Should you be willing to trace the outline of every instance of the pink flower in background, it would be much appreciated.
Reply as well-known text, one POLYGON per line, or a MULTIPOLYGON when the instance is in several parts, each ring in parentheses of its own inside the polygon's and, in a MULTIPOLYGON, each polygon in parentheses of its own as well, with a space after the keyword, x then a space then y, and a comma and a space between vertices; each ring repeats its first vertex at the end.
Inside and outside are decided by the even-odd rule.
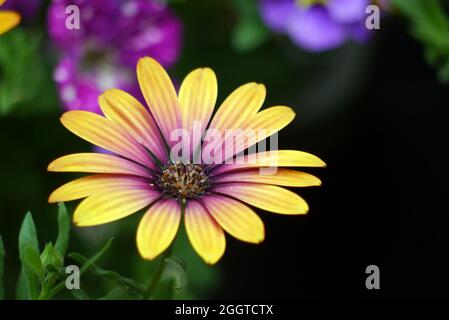
POLYGON ((182 39, 182 26, 180 21, 164 4, 150 0, 53 0, 48 13, 48 29, 53 42, 60 51, 61 55, 54 72, 54 79, 57 85, 61 100, 67 110, 82 109, 96 112, 100 111, 97 98, 102 92, 110 88, 118 88, 138 96, 139 91, 134 72, 138 57, 145 56, 151 56, 158 60, 166 67, 171 66, 178 58, 180 52, 182 39), (66 13, 66 8, 71 5, 79 6, 80 16, 80 29, 67 29, 66 20, 70 14, 66 13))

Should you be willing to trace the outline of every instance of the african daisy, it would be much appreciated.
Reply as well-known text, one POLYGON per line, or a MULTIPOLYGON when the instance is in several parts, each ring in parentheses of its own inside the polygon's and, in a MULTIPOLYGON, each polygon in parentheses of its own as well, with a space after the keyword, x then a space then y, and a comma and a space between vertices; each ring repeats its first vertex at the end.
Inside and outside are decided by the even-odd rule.
MULTIPOLYGON (((13 11, 7 10, 3 10, 5 11, 0 11, 0 34, 2 34, 8 31, 17 25, 20 21, 20 15, 17 13, 13 11)), ((6 0, 0 0, 0 7, 4 4, 6 0)))
MULTIPOLYGON (((240 151, 267 137, 265 133, 258 135, 255 141, 238 144, 233 153, 227 155, 225 160, 233 159, 232 163, 210 163, 202 157, 199 163, 192 161, 193 156, 185 161, 174 160, 172 150, 177 146, 177 141, 173 141, 172 134, 180 129, 190 133, 200 123, 200 135, 207 136, 206 127, 222 134, 229 129, 240 128, 242 134, 248 130, 270 129, 270 134, 278 131, 292 121, 295 115, 291 108, 283 106, 276 106, 259 111, 265 99, 265 86, 251 82, 238 88, 228 96, 212 117, 217 95, 217 82, 214 72, 208 68, 195 69, 184 79, 178 95, 168 75, 159 62, 147 57, 139 60, 137 67, 138 80, 149 110, 136 99, 123 91, 115 89, 107 91, 98 98, 104 117, 91 112, 77 110, 64 113, 61 118, 62 124, 70 131, 93 144, 108 150, 114 154, 81 153, 64 156, 53 161, 48 167, 48 171, 63 172, 86 172, 95 174, 72 181, 55 190, 49 197, 49 202, 62 202, 85 198, 74 211, 74 223, 79 226, 92 226, 106 223, 123 218, 147 207, 137 230, 137 246, 142 257, 152 260, 166 250, 175 238, 183 218, 188 237, 193 247, 206 263, 215 264, 225 252, 225 231, 237 239, 251 243, 260 243, 265 235, 263 222, 250 206, 281 214, 305 214, 308 210, 308 205, 301 197, 281 186, 297 187, 320 186, 320 180, 310 174, 283 168, 279 168, 270 174, 262 174, 261 169, 274 164, 280 167, 325 167, 324 162, 312 154, 289 150, 269 151, 243 155, 240 151)), ((224 142, 209 140, 203 143, 200 149, 204 151, 213 149, 213 155, 231 142, 225 138, 224 142)), ((199 145, 191 144, 188 150, 197 150, 199 145)))

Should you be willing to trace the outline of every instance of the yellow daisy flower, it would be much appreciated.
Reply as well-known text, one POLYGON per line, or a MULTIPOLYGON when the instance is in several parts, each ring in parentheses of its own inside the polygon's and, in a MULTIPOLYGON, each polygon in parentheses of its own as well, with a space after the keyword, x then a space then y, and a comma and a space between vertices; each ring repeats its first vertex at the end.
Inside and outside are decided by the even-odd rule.
MULTIPOLYGON (((149 110, 128 93, 115 89, 107 91, 98 98, 104 117, 87 111, 69 111, 62 115, 61 122, 70 131, 93 144, 108 150, 114 154, 88 153, 71 154, 54 160, 48 167, 48 171, 63 172, 86 172, 95 174, 72 181, 55 190, 49 197, 49 203, 68 201, 85 198, 74 211, 74 223, 79 226, 92 226, 106 223, 123 218, 142 209, 147 208, 137 230, 137 246, 142 257, 152 260, 166 250, 174 240, 183 217, 187 235, 193 247, 206 263, 215 264, 225 252, 225 231, 237 239, 252 243, 260 243, 265 235, 263 222, 250 206, 281 214, 305 214, 308 210, 308 205, 301 197, 281 186, 301 187, 321 185, 320 180, 313 175, 289 169, 280 168, 270 175, 260 173, 260 169, 275 164, 280 167, 324 167, 324 162, 314 155, 305 152, 289 150, 272 151, 240 156, 239 152, 275 133, 290 123, 295 115, 291 108, 278 106, 259 111, 265 99, 265 88, 262 84, 249 83, 237 88, 221 105, 212 118, 217 96, 217 81, 214 72, 208 68, 195 69, 184 79, 178 95, 168 75, 158 62, 151 58, 146 57, 139 60, 137 67, 138 80, 149 110), (200 135, 206 136, 207 128, 213 128, 216 133, 224 134, 226 130, 240 128, 242 136, 249 130, 269 129, 269 134, 262 133, 253 141, 240 144, 230 154, 226 154, 226 160, 233 159, 232 163, 209 163, 192 161, 193 156, 185 161, 175 161, 168 151, 176 147, 171 135, 181 128, 191 134, 197 123, 201 124, 200 135)), ((192 144, 191 150, 225 150, 232 141, 226 138, 224 142, 209 140, 201 146, 192 144)))
MULTIPOLYGON (((4 11, 0 11, 0 35, 8 31, 20 23, 20 15, 17 13, 13 11, 6 10, 4 11)), ((6 0, 0 0, 0 7, 4 4, 6 0)))

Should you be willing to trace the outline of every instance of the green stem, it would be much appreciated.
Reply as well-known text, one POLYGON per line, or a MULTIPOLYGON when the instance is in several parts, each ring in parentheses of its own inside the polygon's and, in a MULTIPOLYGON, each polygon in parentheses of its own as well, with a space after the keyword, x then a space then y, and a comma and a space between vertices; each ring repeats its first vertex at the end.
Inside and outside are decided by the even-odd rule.
MULTIPOLYGON (((159 284, 166 266, 167 264, 167 259, 171 256, 177 237, 178 237, 179 229, 176 235, 169 248, 162 254, 161 259, 157 268, 148 286, 145 290, 143 295, 143 299, 148 300, 152 298, 158 285, 159 284)), ((184 217, 186 203, 186 199, 181 199, 181 217, 184 217)))
POLYGON ((161 260, 149 284, 144 293, 143 298, 144 300, 148 300, 152 298, 157 287, 162 277, 164 271, 167 264, 167 260, 171 255, 173 250, 174 244, 174 243, 161 255, 161 260))

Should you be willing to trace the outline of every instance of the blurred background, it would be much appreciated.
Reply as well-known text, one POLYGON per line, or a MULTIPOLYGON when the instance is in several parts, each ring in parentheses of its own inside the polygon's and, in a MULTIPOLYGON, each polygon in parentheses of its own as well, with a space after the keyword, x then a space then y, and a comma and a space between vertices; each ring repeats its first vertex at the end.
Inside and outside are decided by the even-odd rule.
MULTIPOLYGON (((96 95, 107 88, 116 86, 135 91, 135 58, 144 54, 158 57, 178 84, 191 69, 208 65, 215 71, 219 84, 219 103, 237 86, 250 81, 264 83, 268 89, 265 106, 288 105, 295 109, 297 115, 293 123, 279 134, 280 149, 298 149, 316 154, 328 164, 326 169, 308 170, 323 179, 323 187, 295 190, 307 200, 311 209, 307 216, 285 216, 259 212, 266 226, 266 240, 256 247, 227 237, 227 250, 222 260, 213 267, 205 265, 193 251, 183 233, 174 251, 187 262, 188 285, 176 298, 353 298, 368 299, 391 298, 449 298, 449 222, 447 204, 448 181, 449 103, 449 13, 446 2, 413 0, 381 3, 380 29, 360 36, 351 26, 364 22, 366 15, 349 22, 323 20, 298 27, 295 23, 315 8, 328 18, 333 16, 326 6, 291 1, 289 10, 298 15, 290 26, 278 26, 270 16, 278 10, 275 1, 178 0, 161 3, 153 1, 58 1, 10 0, 0 10, 10 9, 22 13, 20 26, 0 36, 0 133, 2 149, 0 156, 0 230, 6 250, 6 298, 13 298, 20 268, 17 246, 18 230, 27 211, 32 211, 42 245, 57 236, 57 206, 48 204, 47 199, 52 190, 71 179, 72 175, 46 173, 46 166, 54 159, 65 154, 90 151, 91 146, 64 129, 58 119, 63 110, 83 108, 97 111, 96 95), (60 10, 70 4, 79 4, 81 20, 81 30, 68 30, 64 25, 67 14, 60 10), (380 290, 367 290, 365 268, 373 264, 380 267, 380 290), (330 34, 342 26, 351 33, 312 42, 295 30, 330 34)), ((156 263, 142 260, 135 247, 135 229, 141 214, 136 214, 118 222, 85 229, 72 226, 69 250, 89 255, 98 251, 111 236, 116 237, 101 265, 143 282, 147 280, 156 263)), ((98 297, 109 285, 99 286, 93 278, 85 282, 98 297)), ((75 204, 68 203, 71 213, 75 204)))

